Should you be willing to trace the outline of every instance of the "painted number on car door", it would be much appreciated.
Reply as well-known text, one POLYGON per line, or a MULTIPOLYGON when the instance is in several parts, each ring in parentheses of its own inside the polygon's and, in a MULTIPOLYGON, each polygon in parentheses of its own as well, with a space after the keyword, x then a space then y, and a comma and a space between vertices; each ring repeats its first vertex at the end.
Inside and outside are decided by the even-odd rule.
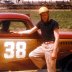
POLYGON ((15 42, 17 43, 11 42, 5 42, 4 45, 5 49, 4 58, 15 58, 13 57, 20 58, 24 58, 26 55, 26 42, 15 42))

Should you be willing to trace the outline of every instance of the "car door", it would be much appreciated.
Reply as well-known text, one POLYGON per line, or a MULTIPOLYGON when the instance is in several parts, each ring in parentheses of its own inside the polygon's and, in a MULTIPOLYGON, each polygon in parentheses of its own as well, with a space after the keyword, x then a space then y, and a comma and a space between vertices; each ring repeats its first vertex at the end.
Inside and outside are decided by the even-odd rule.
MULTIPOLYGON (((24 65, 23 66, 24 62, 24 60, 25 62, 27 58, 28 60, 28 56, 31 51, 37 47, 40 43, 40 40, 38 43, 39 37, 39 36, 37 32, 34 33, 30 35, 22 34, 14 33, 12 32, 17 32, 26 30, 30 29, 30 22, 26 20, 11 19, 9 20, 4 20, 0 22, 0 70, 5 70, 14 69, 12 70, 21 69, 24 65), (22 63, 20 65, 19 65, 20 61, 22 63), (19 63, 17 63, 18 61, 19 63), (6 24, 3 24, 4 23, 6 24), (22 67, 21 65, 22 64, 22 67)), ((26 66, 25 68, 27 68, 26 66)))

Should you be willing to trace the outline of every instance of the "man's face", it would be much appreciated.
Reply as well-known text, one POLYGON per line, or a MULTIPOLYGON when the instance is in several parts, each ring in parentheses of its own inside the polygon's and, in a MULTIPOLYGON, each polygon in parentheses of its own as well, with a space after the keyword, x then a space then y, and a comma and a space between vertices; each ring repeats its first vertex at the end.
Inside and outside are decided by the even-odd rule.
POLYGON ((49 20, 49 16, 48 12, 45 12, 41 14, 41 19, 45 22, 47 22, 49 20))

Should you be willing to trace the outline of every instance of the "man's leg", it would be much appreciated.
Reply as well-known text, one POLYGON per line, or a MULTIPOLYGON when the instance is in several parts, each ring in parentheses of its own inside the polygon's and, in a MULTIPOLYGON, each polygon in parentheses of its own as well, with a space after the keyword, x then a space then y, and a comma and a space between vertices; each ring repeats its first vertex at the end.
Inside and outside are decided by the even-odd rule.
POLYGON ((37 67, 41 69, 45 64, 45 61, 41 58, 44 56, 44 52, 42 46, 40 46, 38 47, 29 54, 29 56, 32 61, 37 67))
POLYGON ((47 71, 50 72, 56 72, 56 59, 53 60, 51 56, 52 54, 53 49, 52 51, 53 44, 49 44, 47 49, 45 49, 45 56, 47 67, 47 71))

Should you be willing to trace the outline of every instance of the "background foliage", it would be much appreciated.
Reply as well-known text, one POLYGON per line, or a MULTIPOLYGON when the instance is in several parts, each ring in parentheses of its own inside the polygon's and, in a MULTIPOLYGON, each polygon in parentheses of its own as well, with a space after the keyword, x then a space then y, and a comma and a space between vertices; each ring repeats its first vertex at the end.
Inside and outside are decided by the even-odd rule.
MULTIPOLYGON (((50 10, 49 15, 50 13, 50 18, 51 18, 57 21, 58 22, 61 29, 72 29, 72 10, 50 10)), ((30 17, 34 25, 37 24, 37 23, 40 19, 40 17, 38 13, 38 10, 30 10, 32 9, 26 10, 21 10, 23 9, 19 10, 0 10, 0 12, 12 12, 17 13, 30 14, 30 17)))

